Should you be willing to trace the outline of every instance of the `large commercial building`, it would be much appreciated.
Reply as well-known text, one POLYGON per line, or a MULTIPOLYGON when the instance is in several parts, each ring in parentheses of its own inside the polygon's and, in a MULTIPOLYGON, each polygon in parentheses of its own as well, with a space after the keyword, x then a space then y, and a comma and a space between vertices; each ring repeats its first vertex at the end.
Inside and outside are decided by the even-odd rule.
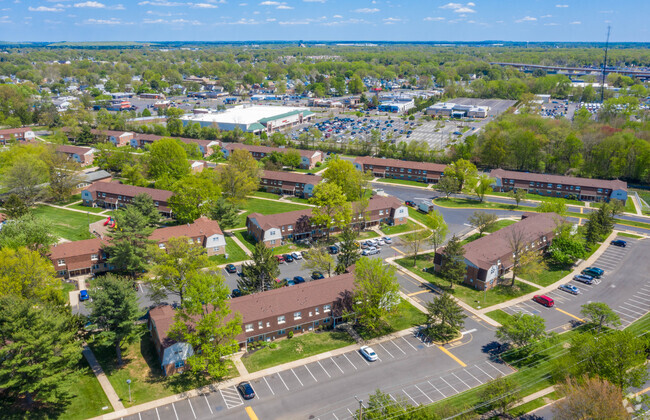
POLYGON ((516 189, 523 189, 529 193, 552 197, 570 198, 574 197, 584 201, 608 201, 612 199, 617 199, 625 202, 627 198, 627 183, 619 180, 604 180, 522 172, 495 169, 490 172, 490 177, 494 178, 496 182, 493 187, 495 191, 508 191, 516 189))
POLYGON ((401 160, 367 157, 357 157, 354 162, 355 169, 365 172, 370 171, 374 177, 398 179, 429 183, 437 183, 444 172, 446 165, 426 162, 405 161, 401 160))
POLYGON ((301 162, 300 167, 304 169, 310 169, 316 166, 316 163, 323 161, 323 153, 319 151, 311 150, 294 149, 262 146, 248 145, 241 143, 222 143, 221 149, 225 158, 228 158, 234 149, 240 149, 247 150, 257 160, 259 160, 274 153, 274 152, 283 154, 291 150, 296 150, 301 156, 301 162))
POLYGON ((245 132, 249 132, 258 134, 262 132, 269 134, 280 130, 287 129, 310 121, 314 113, 307 108, 301 107, 275 106, 263 106, 253 105, 251 106, 239 105, 221 112, 216 112, 204 114, 188 115, 181 117, 182 124, 198 123, 203 127, 217 127, 223 131, 231 131, 238 128, 245 132))
POLYGON ((490 107, 484 106, 480 106, 451 103, 446 103, 438 103, 431 106, 426 109, 426 114, 434 116, 442 116, 456 118, 487 118, 490 107))
MULTIPOLYGON (((464 245, 464 256, 467 269, 464 280, 466 285, 479 290, 486 290, 495 287, 498 283, 498 279, 508 272, 513 267, 513 243, 520 241, 520 248, 529 251, 542 251, 550 245, 559 221, 556 213, 523 213, 521 221, 511 225, 464 245)), ((434 258, 434 271, 440 271, 442 267, 444 249, 439 247, 434 258)))

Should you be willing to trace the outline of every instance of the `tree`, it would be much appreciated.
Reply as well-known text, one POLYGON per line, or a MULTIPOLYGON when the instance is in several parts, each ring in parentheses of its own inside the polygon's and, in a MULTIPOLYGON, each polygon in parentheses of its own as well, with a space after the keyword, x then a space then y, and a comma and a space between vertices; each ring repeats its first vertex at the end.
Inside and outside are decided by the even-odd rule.
POLYGON ((166 244, 164 249, 157 249, 152 253, 154 264, 152 271, 155 275, 148 281, 152 287, 152 295, 156 301, 163 299, 169 292, 178 296, 182 305, 185 299, 185 291, 193 275, 200 269, 209 265, 209 260, 207 256, 205 248, 192 242, 186 237, 179 237, 175 238, 170 238, 166 244))
POLYGON ((587 419, 600 419, 623 420, 631 418, 623 403, 623 394, 620 389, 606 380, 600 378, 584 375, 578 378, 567 377, 557 388, 558 392, 565 397, 553 404, 553 414, 555 419, 562 420, 587 419))
POLYGON ((385 327, 386 323, 385 317, 394 311, 400 302, 399 291, 399 284, 396 279, 394 267, 384 264, 380 258, 363 258, 358 261, 354 273, 354 287, 353 310, 360 325, 371 333, 378 333, 385 327))
POLYGON ((428 312, 427 317, 427 334, 431 337, 439 338, 445 341, 455 338, 463 327, 466 316, 461 308, 449 293, 442 293, 438 298, 428 303, 426 307, 428 312))
POLYGON ((0 231, 0 249, 5 248, 17 249, 21 247, 25 247, 32 251, 37 251, 44 256, 49 252, 50 247, 58 242, 58 237, 52 233, 52 224, 47 220, 35 218, 31 215, 27 215, 20 218, 6 222, 0 231))
POLYGON ((404 244, 406 248, 413 257, 413 265, 416 266, 418 254, 425 242, 429 235, 428 231, 424 229, 408 233, 402 236, 401 239, 404 244))
POLYGON ((207 171, 194 175, 190 175, 176 182, 172 188, 174 194, 169 200, 169 204, 177 220, 181 223, 190 223, 207 213, 212 203, 219 199, 221 192, 213 173, 207 171))
POLYGON ((529 243, 525 231, 514 224, 513 229, 508 231, 507 237, 510 249, 512 252, 512 277, 510 286, 513 287, 515 284, 516 277, 522 275, 535 276, 542 272, 545 268, 545 264, 539 251, 532 249, 528 250, 529 243))
POLYGON ((452 177, 441 177, 439 181, 436 186, 443 194, 445 194, 446 198, 449 198, 450 195, 459 191, 459 184, 457 179, 452 177))
POLYGON ((275 279, 280 276, 279 262, 273 254, 272 248, 267 248, 265 244, 261 241, 256 244, 251 257, 252 261, 242 265, 242 275, 237 281, 238 286, 243 294, 248 294, 260 292, 282 286, 275 279))
POLYGON ((311 220, 314 224, 324 227, 327 233, 327 239, 329 240, 331 230, 335 227, 347 226, 351 221, 351 205, 347 202, 342 190, 336 183, 321 183, 314 188, 314 195, 308 201, 317 207, 312 210, 311 220))
POLYGON ((187 289, 187 298, 185 304, 176 312, 175 321, 170 331, 170 336, 180 342, 188 343, 193 350, 187 361, 192 372, 198 375, 209 375, 212 379, 219 380, 226 376, 229 371, 228 359, 226 357, 238 351, 237 335, 241 333, 242 314, 236 313, 231 316, 231 312, 228 302, 230 291, 225 284, 223 277, 205 272, 194 273, 187 289))
POLYGON ((556 232, 548 251, 550 260, 559 265, 567 265, 572 264, 579 259, 585 258, 587 254, 583 240, 576 235, 572 233, 572 228, 570 224, 562 223, 556 228, 556 232))
POLYGON ((487 402, 487 406, 493 411, 493 417, 507 416, 509 419, 508 411, 512 406, 516 404, 521 400, 520 391, 520 387, 515 378, 511 376, 499 376, 486 384, 479 392, 479 397, 481 401, 487 402))
POLYGON ((283 156, 282 163, 286 166, 291 168, 295 168, 300 167, 302 158, 299 152, 294 149, 290 149, 285 152, 283 156))
POLYGON ((122 365, 121 347, 131 336, 135 328, 135 322, 139 316, 138 298, 132 284, 129 280, 109 274, 95 280, 90 291, 92 298, 87 305, 90 310, 89 320, 100 329, 98 336, 101 341, 109 343, 115 348, 118 366, 122 365))
POLYGON ((589 320, 590 322, 598 327, 599 334, 603 326, 609 326, 613 327, 621 325, 620 317, 605 303, 601 302, 591 302, 581 306, 581 315, 589 320))
POLYGON ((477 196, 482 203, 484 198, 484 197, 488 192, 492 190, 492 185, 494 184, 494 180, 485 174, 481 174, 477 179, 473 187, 473 191, 477 196))
POLYGON ((585 236, 588 243, 595 243, 600 241, 612 231, 615 223, 615 216, 620 210, 617 204, 611 203, 603 203, 601 207, 596 211, 589 214, 587 223, 586 224, 586 231, 585 236))
POLYGON ((14 219, 19 218, 29 213, 30 210, 25 201, 16 194, 11 193, 3 205, 5 214, 10 219, 14 219))
POLYGON ((335 267, 335 262, 333 257, 328 251, 326 247, 318 247, 310 250, 309 253, 309 258, 303 262, 303 267, 309 270, 313 270, 322 272, 326 273, 328 277, 332 275, 333 268, 335 267))
POLYGON ((359 245, 357 241, 358 236, 358 232, 347 224, 343 229, 339 237, 340 241, 340 251, 338 255, 338 260, 336 270, 337 273, 342 273, 346 271, 346 269, 356 263, 359 259, 361 255, 359 245))
POLYGON ((478 230, 479 234, 479 237, 482 237, 484 233, 495 225, 498 219, 497 215, 493 213, 489 213, 480 210, 476 210, 468 219, 469 224, 478 230))
POLYGON ((190 172, 190 167, 186 152, 180 141, 176 139, 164 138, 153 143, 150 148, 149 159, 149 173, 152 178, 156 179, 161 179, 165 174, 175 181, 187 176, 190 172))
POLYGON ((149 246, 152 242, 149 238, 154 229, 149 226, 149 220, 139 212, 137 208, 133 206, 127 206, 114 212, 114 218, 118 227, 107 234, 110 239, 109 245, 104 246, 108 255, 108 263, 114 266, 117 271, 129 274, 133 278, 137 277, 140 273, 144 272, 150 255, 149 246))
POLYGON ((359 408, 355 414, 355 419, 376 420, 393 419, 400 420, 413 419, 416 414, 413 409, 414 409, 404 397, 399 397, 395 400, 389 393, 384 393, 377 389, 374 393, 369 395, 367 403, 364 406, 363 413, 359 408))
POLYGON ((228 160, 228 165, 223 165, 218 168, 218 182, 227 200, 234 204, 242 203, 247 196, 258 189, 261 175, 261 170, 258 163, 247 150, 240 149, 234 149, 228 160))
POLYGON ((124 179, 124 183, 131 185, 145 187, 148 183, 144 176, 144 171, 142 166, 140 163, 132 164, 124 164, 121 171, 121 174, 124 179))
POLYGON ((144 216, 147 220, 150 227, 156 227, 160 222, 161 216, 159 211, 150 195, 142 193, 135 196, 132 201, 130 205, 136 208, 138 212, 144 216))
POLYGON ((219 197, 218 199, 210 204, 207 210, 207 216, 211 219, 217 221, 222 229, 227 229, 236 226, 238 220, 239 212, 237 206, 229 202, 222 197, 219 197))
POLYGON ((87 124, 83 124, 80 130, 78 135, 77 135, 75 143, 79 145, 89 145, 94 142, 94 137, 91 130, 90 126, 87 124))
POLYGON ((69 159, 65 154, 55 152, 47 163, 49 175, 49 193, 53 200, 57 202, 64 202, 70 198, 82 180, 79 164, 73 160, 69 159))
POLYGON ((3 185, 24 202, 26 206, 30 207, 45 196, 45 191, 42 187, 42 184, 48 181, 48 169, 46 165, 43 161, 32 155, 28 155, 21 159, 15 162, 7 169, 4 175, 3 185))
POLYGON ((447 225, 441 212, 434 209, 425 216, 425 225, 431 229, 431 234, 429 237, 429 241, 434 247, 434 255, 437 250, 439 246, 443 243, 449 230, 447 225))
POLYGON ((348 201, 356 201, 362 198, 368 187, 369 180, 369 176, 365 173, 356 169, 352 162, 338 158, 338 155, 330 160, 327 168, 323 174, 323 178, 326 182, 333 183, 339 186, 346 197, 348 201))
POLYGON ((457 192, 462 191, 466 183, 474 184, 470 180, 477 178, 478 174, 477 170, 475 165, 468 161, 464 159, 460 159, 447 166, 444 172, 444 177, 454 178, 458 183, 458 187, 457 192))
POLYGON ((496 331, 496 337, 501 340, 510 342, 518 347, 525 347, 533 342, 541 339, 546 336, 545 327, 545 319, 537 315, 530 315, 518 313, 508 318, 496 331))
POLYGON ((567 215, 567 211, 566 202, 559 200, 550 198, 545 198, 539 205, 537 208, 539 212, 544 213, 555 213, 561 216, 567 215))
POLYGON ((518 188, 520 189, 514 189, 508 192, 508 195, 515 200, 517 208, 518 207, 519 207, 520 202, 525 198, 527 194, 526 190, 522 189, 518 188))
POLYGON ((68 312, 48 305, 36 305, 31 301, 8 296, 0 298, 0 377, 0 386, 3 390, 4 398, 11 398, 17 402, 24 399, 30 410, 35 401, 44 404, 58 405, 67 402, 70 396, 68 392, 71 380, 76 377, 73 373, 81 358, 81 347, 77 337, 77 332, 80 327, 68 312))
POLYGON ((51 262, 36 251, 32 251, 24 247, 19 247, 15 249, 9 248, 0 249, 0 296, 12 296, 23 299, 44 301, 54 304, 63 304, 65 300, 62 294, 60 280, 55 277, 54 269, 51 262))
POLYGON ((464 260, 464 254, 465 252, 460 240, 456 235, 453 235, 443 250, 442 254, 441 269, 441 276, 450 282, 450 289, 453 289, 455 283, 462 283, 467 270, 464 260))

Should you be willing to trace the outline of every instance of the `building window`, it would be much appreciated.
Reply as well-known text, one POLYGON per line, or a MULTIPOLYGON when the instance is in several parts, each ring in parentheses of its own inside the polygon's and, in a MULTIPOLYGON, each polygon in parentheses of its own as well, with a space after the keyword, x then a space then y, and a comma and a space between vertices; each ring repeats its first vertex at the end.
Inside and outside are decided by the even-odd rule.
POLYGON ((316 307, 315 310, 315 314, 318 315, 320 314, 320 311, 318 307, 316 307))
POLYGON ((98 255, 96 254, 91 254, 91 260, 93 261, 97 261, 98 259, 98 255))
POLYGON ((60 266, 65 265, 65 260, 63 259, 59 259, 57 262, 58 265, 60 266))
POLYGON ((302 318, 301 316, 301 312, 295 312, 293 316, 294 316, 294 320, 298 320, 302 318))
POLYGON ((246 324, 245 329, 246 333, 247 332, 253 331, 253 324, 246 324))
POLYGON ((299 331, 303 328, 300 326, 296 326, 295 325, 294 330, 299 331))
POLYGON ((266 327, 269 328, 270 326, 270 322, 266 322, 266 327))
POLYGON ((285 323, 285 317, 283 314, 282 316, 278 316, 277 318, 277 322, 278 324, 282 324, 285 323))
POLYGON ((180 360, 182 361, 179 361, 175 362, 175 368, 179 368, 184 366, 184 361, 180 360))
POLYGON ((312 317, 313 316, 313 312, 311 311, 309 311, 309 317, 312 317))
POLYGON ((331 305, 324 305, 323 309, 324 313, 332 312, 331 311, 331 305))
POLYGON ((283 329, 282 329, 278 331, 278 335, 283 335, 285 334, 285 330, 283 329))
POLYGON ((157 246, 159 246, 159 249, 165 249, 165 244, 163 243, 161 243, 157 246))
POLYGON ((258 321, 258 328, 260 329, 264 328, 263 322, 262 321, 258 321))

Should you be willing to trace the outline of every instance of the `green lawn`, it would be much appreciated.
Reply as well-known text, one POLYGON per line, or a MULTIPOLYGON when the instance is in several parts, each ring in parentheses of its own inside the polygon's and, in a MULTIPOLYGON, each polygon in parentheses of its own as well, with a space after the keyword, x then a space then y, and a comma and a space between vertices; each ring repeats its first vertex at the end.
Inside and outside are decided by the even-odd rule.
MULTIPOLYGON (((493 225, 486 229, 486 233, 493 233, 507 226, 517 223, 517 221, 509 219, 504 219, 498 221, 493 225)), ((478 232, 476 232, 460 242, 464 245, 468 243, 478 239, 481 237, 478 232)))
POLYGON ((622 232, 620 232, 616 235, 619 236, 629 238, 638 239, 642 239, 645 237, 638 235, 622 232))
POLYGON ((326 160, 322 162, 321 162, 320 166, 315 167, 311 169, 302 169, 298 168, 290 171, 296 172, 303 173, 315 173, 320 171, 326 168, 329 162, 330 161, 326 160))
MULTIPOLYGON (((636 214, 636 209, 634 205, 633 201, 631 197, 628 197, 625 204, 624 208, 624 212, 632 213, 636 214)), ((597 208, 598 208, 602 207, 603 203, 604 202, 592 202, 591 204, 590 202, 590 207, 597 208)))
POLYGON ((310 204, 308 199, 306 199, 294 196, 290 196, 292 197, 286 197, 285 200, 300 204, 310 204))
POLYGON ((248 255, 242 250, 240 246, 236 244, 234 240, 230 237, 226 236, 225 238, 226 242, 226 248, 225 252, 228 254, 228 258, 226 259, 225 255, 216 255, 209 257, 209 259, 219 265, 227 263, 233 263, 241 261, 244 261, 249 259, 248 255))
POLYGON ((277 200, 279 196, 277 194, 261 191, 257 191, 253 193, 252 196, 256 197, 267 198, 277 200))
POLYGON ((405 179, 383 178, 381 178, 377 181, 385 183, 398 184, 413 186, 426 187, 430 186, 428 185, 430 184, 421 182, 405 179))
POLYGON ((503 324, 509 320, 512 316, 504 311, 500 309, 496 309, 498 310, 491 311, 486 313, 485 315, 502 324, 503 324))
POLYGON ((362 327, 355 327, 358 333, 366 340, 386 335, 394 332, 399 331, 415 326, 420 325, 426 322, 426 315, 412 305, 407 301, 402 299, 396 310, 391 314, 386 317, 387 327, 381 331, 377 332, 372 332, 364 330, 362 327))
POLYGON ((449 290, 449 282, 441 277, 436 273, 422 271, 426 268, 431 269, 433 254, 422 254, 417 257, 416 269, 413 265, 413 257, 408 257, 396 260, 395 262, 407 269, 412 271, 424 279, 446 291, 451 293, 456 297, 474 308, 480 308, 487 307, 539 290, 530 285, 517 281, 513 287, 501 285, 485 292, 474 289, 462 284, 455 284, 453 290, 449 290))
POLYGON ((308 209, 309 207, 292 203, 283 202, 266 200, 252 198, 247 200, 246 205, 241 209, 246 211, 238 216, 238 221, 235 228, 241 227, 245 227, 246 219, 247 215, 251 213, 258 213, 266 215, 275 214, 299 210, 308 209))
POLYGON ((422 227, 409 219, 405 224, 390 226, 384 226, 380 229, 384 234, 389 235, 393 235, 401 233, 413 231, 422 229, 422 227))
POLYGON ((41 205, 32 210, 34 215, 49 220, 53 226, 53 232, 57 235, 68 240, 72 241, 93 238, 88 229, 88 224, 104 219, 100 216, 75 212, 49 206, 41 205))
POLYGON ((62 292, 64 295, 65 300, 69 303, 69 293, 72 291, 76 290, 76 284, 74 283, 70 283, 66 281, 62 281, 62 292))
POLYGON ((106 211, 107 209, 99 207, 93 207, 85 206, 81 204, 71 204, 64 207, 79 210, 86 212, 95 213, 100 213, 106 211))
POLYGON ((295 336, 290 339, 285 339, 276 341, 277 347, 273 349, 268 347, 255 351, 244 356, 241 360, 249 372, 253 372, 304 358, 350 345, 356 343, 347 332, 331 331, 324 331, 322 332, 310 332, 295 336))
POLYGON ((558 281, 572 272, 571 266, 559 266, 555 264, 548 263, 548 268, 544 270, 540 273, 534 276, 526 275, 528 276, 518 276, 524 279, 544 287, 548 286, 558 281))
POLYGON ((514 416, 518 417, 544 406, 560 398, 560 395, 554 391, 546 395, 538 398, 516 407, 512 411, 514 416))
MULTIPOLYGON (((555 201, 561 201, 568 205, 584 206, 585 202, 578 200, 567 199, 562 197, 551 197, 555 201)), ((540 201, 549 200, 550 197, 543 196, 535 194, 527 193, 524 199, 529 200, 540 201)), ((499 196, 504 197, 510 197, 509 193, 505 192, 489 192, 487 195, 499 196)))
MULTIPOLYGON (((455 197, 446 198, 442 197, 440 198, 436 198, 433 202, 443 207, 460 208, 480 208, 491 209, 514 210, 518 209, 515 204, 507 204, 488 202, 481 202, 476 199, 454 198, 455 197)), ((522 211, 530 211, 531 208, 518 208, 522 211)))
POLYGON ((380 236, 378 233, 373 230, 366 230, 364 231, 363 231, 359 234, 358 239, 362 240, 366 239, 370 239, 375 238, 380 236))
POLYGON ((81 201, 81 194, 76 194, 74 195, 73 195, 67 200, 63 202, 57 203, 54 204, 65 206, 75 202, 81 201))
MULTIPOLYGON (((306 245, 299 245, 292 242, 289 242, 284 245, 280 245, 273 248, 273 252, 275 255, 307 249, 310 247, 306 245)), ((253 251, 256 243, 254 239, 245 231, 238 231, 233 233, 249 250, 253 251)))
POLYGON ((114 411, 101 386, 84 358, 80 363, 80 369, 73 374, 74 376, 70 390, 72 394, 72 400, 60 417, 56 417, 61 420, 80 420, 98 416, 114 411), (106 410, 101 409, 107 406, 106 410))

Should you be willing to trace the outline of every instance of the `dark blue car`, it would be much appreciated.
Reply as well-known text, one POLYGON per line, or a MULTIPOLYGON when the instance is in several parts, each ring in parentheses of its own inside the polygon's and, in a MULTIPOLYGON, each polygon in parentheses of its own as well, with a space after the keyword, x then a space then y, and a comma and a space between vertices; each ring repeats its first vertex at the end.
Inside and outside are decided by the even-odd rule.
POLYGON ((305 281, 305 279, 301 276, 295 276, 293 279, 293 280, 295 283, 296 284, 304 283, 305 281))
POLYGON ((623 240, 617 239, 612 241, 611 240, 611 244, 615 246, 622 247, 626 247, 627 242, 623 240))

